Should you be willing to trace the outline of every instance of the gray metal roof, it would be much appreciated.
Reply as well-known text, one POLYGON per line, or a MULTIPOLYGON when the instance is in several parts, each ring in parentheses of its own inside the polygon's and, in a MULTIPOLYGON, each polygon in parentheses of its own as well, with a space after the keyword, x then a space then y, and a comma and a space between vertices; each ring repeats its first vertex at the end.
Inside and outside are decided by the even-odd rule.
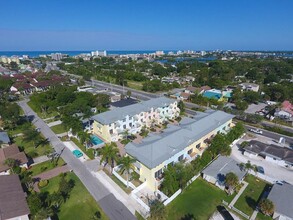
POLYGON ((161 97, 157 98, 142 102, 127 106, 119 108, 116 108, 112 110, 99 114, 96 115, 92 117, 95 120, 105 125, 110 124, 119 120, 120 120, 124 119, 127 115, 132 116, 133 116, 142 112, 144 112, 148 111, 152 108, 155 108, 167 106, 170 104, 175 102, 177 100, 173 100, 165 97, 161 97))
POLYGON ((8 132, 0 132, 0 142, 2 142, 6 144, 11 142, 9 137, 7 133, 8 132))
POLYGON ((273 186, 269 194, 268 199, 272 201, 274 203, 275 207, 275 211, 279 213, 288 217, 293 218, 293 186, 285 183, 285 184, 282 185, 276 184, 273 186))
POLYGON ((127 153, 149 168, 153 168, 170 158, 188 146, 201 138, 234 117, 234 116, 221 111, 211 111, 207 113, 200 114, 200 117, 195 117, 194 119, 188 118, 183 118, 181 121, 179 126, 173 125, 169 125, 162 133, 158 134, 152 134, 142 140, 142 143, 136 144, 132 142, 126 145, 125 149, 127 153))
POLYGON ((245 176, 246 172, 240 169, 240 168, 237 162, 231 158, 224 156, 220 156, 215 160, 206 168, 201 172, 209 176, 211 176, 220 181, 220 182, 224 182, 226 174, 230 172, 232 172, 236 174, 239 180, 240 180, 245 176))

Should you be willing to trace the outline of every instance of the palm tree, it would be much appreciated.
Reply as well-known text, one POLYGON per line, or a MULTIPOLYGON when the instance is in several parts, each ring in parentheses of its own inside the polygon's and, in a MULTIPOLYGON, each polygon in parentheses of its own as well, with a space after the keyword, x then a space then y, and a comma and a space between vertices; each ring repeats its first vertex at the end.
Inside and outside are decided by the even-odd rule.
POLYGON ((104 167, 108 164, 111 164, 111 174, 114 167, 115 161, 119 160, 118 159, 118 155, 119 151, 116 144, 112 142, 110 144, 106 144, 100 151, 101 158, 100 163, 101 165, 104 161, 105 162, 104 167))
POLYGON ((80 139, 80 141, 83 145, 84 143, 86 147, 86 151, 89 147, 89 144, 91 139, 91 135, 89 133, 85 132, 81 131, 83 132, 79 132, 78 136, 80 139))
POLYGON ((269 216, 273 214, 275 208, 273 202, 271 200, 267 199, 262 199, 259 204, 259 207, 262 213, 266 215, 270 215, 269 216))
POLYGON ((128 188, 129 176, 130 172, 133 171, 134 171, 135 168, 134 163, 137 161, 133 158, 128 156, 124 156, 126 157, 121 158, 118 163, 119 166, 120 164, 120 171, 123 175, 126 171, 127 181, 127 186, 128 188))
POLYGON ((4 164, 8 166, 11 170, 12 173, 14 173, 14 168, 20 165, 20 161, 12 158, 7 158, 4 162, 4 164))
POLYGON ((40 140, 40 136, 38 131, 34 129, 31 128, 29 129, 24 132, 24 139, 22 139, 26 142, 32 142, 35 148, 36 148, 36 142, 37 142, 40 140))
POLYGON ((239 180, 236 174, 232 172, 230 172, 226 174, 225 179, 225 183, 228 188, 228 190, 229 192, 233 191, 236 186, 238 185, 239 181, 239 180))

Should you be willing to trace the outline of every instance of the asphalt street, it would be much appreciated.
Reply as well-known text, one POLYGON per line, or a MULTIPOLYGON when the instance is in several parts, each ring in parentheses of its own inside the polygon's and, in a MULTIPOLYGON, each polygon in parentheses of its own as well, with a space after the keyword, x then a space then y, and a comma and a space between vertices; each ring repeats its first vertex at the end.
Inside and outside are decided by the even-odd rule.
POLYGON ((33 123, 40 131, 51 143, 56 152, 61 154, 62 159, 67 163, 83 183, 90 193, 99 204, 108 217, 112 220, 131 220, 137 218, 128 210, 126 206, 116 199, 114 195, 108 191, 108 190, 99 180, 94 177, 82 162, 73 156, 72 152, 68 149, 64 145, 57 136, 48 126, 43 120, 39 118, 35 112, 27 105, 27 101, 20 101, 18 104, 24 111, 27 116, 33 116, 33 123))

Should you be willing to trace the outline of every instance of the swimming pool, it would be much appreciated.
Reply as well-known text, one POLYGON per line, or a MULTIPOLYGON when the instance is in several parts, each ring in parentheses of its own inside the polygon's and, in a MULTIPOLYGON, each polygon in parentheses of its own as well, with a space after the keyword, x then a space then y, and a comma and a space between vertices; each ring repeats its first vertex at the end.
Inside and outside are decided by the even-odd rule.
POLYGON ((98 136, 94 135, 91 136, 91 141, 94 145, 98 145, 104 143, 103 140, 101 140, 98 136))

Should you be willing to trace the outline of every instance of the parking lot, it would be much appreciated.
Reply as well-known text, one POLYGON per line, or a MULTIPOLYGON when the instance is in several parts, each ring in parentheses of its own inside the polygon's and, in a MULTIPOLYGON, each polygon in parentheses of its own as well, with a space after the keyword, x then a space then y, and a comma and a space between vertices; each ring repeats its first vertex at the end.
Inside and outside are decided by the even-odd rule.
MULTIPOLYGON (((241 139, 240 141, 235 144, 232 148, 232 150, 231 157, 237 161, 241 163, 245 163, 249 160, 251 164, 263 167, 264 169, 265 175, 266 175, 274 179, 281 181, 285 181, 289 183, 293 184, 293 170, 291 170, 273 163, 267 161, 260 157, 255 158, 251 158, 242 154, 242 151, 239 150, 238 147, 244 140, 244 139, 241 139)), ((256 137, 247 138, 247 136, 243 138, 245 138, 245 141, 249 141, 253 139, 256 140, 266 143, 270 144, 272 143, 276 144, 275 140, 270 139, 262 136, 257 135, 253 135, 256 137)))

